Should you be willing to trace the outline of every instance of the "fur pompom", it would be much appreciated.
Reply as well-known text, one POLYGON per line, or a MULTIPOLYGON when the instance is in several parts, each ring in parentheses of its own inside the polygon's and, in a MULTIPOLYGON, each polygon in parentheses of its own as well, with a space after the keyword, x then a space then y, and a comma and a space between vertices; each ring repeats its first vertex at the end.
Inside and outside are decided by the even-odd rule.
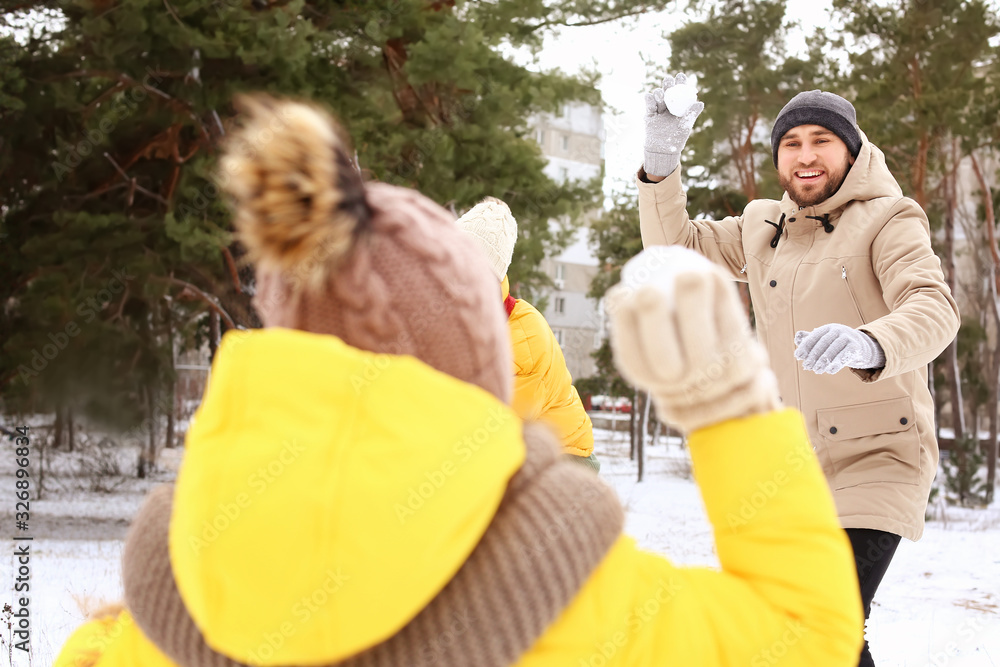
POLYGON ((365 225, 371 215, 360 174, 351 162, 349 144, 334 119, 324 111, 307 103, 273 98, 265 95, 242 95, 234 101, 244 117, 243 125, 226 141, 219 177, 220 186, 234 199, 238 237, 247 246, 251 259, 261 267, 278 269, 295 283, 317 284, 322 282, 349 252, 359 229, 365 225))

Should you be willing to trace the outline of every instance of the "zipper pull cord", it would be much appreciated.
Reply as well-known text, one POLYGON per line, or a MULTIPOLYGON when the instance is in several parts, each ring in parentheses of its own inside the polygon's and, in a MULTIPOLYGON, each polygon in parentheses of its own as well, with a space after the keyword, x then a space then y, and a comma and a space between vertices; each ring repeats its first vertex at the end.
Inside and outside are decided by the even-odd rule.
POLYGON ((785 219, 785 215, 783 212, 777 224, 768 220, 765 220, 766 223, 776 228, 775 234, 770 243, 770 248, 775 248, 777 246, 784 228, 785 219))
POLYGON ((804 216, 808 219, 813 219, 821 222, 826 233, 832 233, 835 228, 833 224, 829 222, 830 213, 828 213, 821 216, 804 216))

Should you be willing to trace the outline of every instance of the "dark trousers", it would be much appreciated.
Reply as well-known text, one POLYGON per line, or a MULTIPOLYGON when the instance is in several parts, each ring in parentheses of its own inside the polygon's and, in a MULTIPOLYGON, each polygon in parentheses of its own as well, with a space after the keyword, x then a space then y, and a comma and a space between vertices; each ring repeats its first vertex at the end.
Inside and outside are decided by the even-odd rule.
MULTIPOLYGON (((851 543, 855 558, 865 619, 869 617, 872 600, 900 541, 900 536, 877 530, 847 528, 846 532, 851 543)), ((866 638, 859 658, 859 667, 875 667, 866 638)))

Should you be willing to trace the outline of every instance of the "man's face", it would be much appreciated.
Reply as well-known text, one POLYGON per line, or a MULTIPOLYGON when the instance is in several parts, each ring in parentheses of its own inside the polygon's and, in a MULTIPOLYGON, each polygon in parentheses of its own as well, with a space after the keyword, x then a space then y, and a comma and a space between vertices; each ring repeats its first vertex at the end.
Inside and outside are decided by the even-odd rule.
POLYGON ((780 184, 795 203, 802 207, 813 206, 826 200, 838 190, 846 177, 847 171, 854 161, 845 143, 831 131, 819 125, 801 125, 791 129, 780 140, 778 150, 778 174, 780 184))

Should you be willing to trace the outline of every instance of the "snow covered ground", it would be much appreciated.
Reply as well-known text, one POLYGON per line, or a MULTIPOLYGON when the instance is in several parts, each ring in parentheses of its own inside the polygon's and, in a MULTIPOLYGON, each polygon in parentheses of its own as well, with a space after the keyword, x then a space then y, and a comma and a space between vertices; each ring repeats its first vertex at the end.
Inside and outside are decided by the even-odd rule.
MULTIPOLYGON (((982 511, 937 506, 920 543, 902 542, 876 599, 868 632, 876 662, 882 667, 1000 666, 1000 503, 982 511)), ((147 482, 128 481, 110 495, 75 488, 85 484, 61 480, 62 489, 46 500, 32 502, 31 585, 32 655, 8 651, 10 636, 5 615, 0 615, 1 665, 50 665, 63 642, 84 617, 81 606, 121 597, 120 560, 126 526, 148 487, 172 476, 168 471, 147 482)), ((636 463, 628 459, 627 433, 597 430, 597 449, 603 465, 601 476, 616 489, 627 512, 626 530, 645 548, 665 554, 679 564, 717 566, 707 521, 685 452, 676 441, 649 448, 645 482, 636 483, 636 463)), ((7 457, 0 464, 0 515, 9 548, 0 560, 1 605, 13 603, 12 587, 17 563, 13 554, 13 467, 7 457)))

